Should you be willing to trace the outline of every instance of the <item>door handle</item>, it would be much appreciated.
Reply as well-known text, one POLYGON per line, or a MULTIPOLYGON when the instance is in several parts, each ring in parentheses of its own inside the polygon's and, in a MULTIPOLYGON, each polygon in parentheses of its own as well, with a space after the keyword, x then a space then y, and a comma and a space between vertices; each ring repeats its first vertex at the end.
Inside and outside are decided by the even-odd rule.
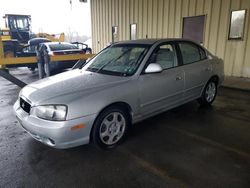
POLYGON ((182 80, 182 77, 181 76, 177 76, 176 79, 176 81, 182 80))

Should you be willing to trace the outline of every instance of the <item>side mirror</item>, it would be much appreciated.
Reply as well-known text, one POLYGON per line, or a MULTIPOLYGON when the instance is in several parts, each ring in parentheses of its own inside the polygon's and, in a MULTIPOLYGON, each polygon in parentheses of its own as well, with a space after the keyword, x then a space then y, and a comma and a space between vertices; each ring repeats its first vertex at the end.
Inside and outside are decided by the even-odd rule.
POLYGON ((156 63, 150 63, 145 70, 145 72, 146 74, 151 73, 159 73, 163 71, 162 67, 160 67, 162 66, 156 63))

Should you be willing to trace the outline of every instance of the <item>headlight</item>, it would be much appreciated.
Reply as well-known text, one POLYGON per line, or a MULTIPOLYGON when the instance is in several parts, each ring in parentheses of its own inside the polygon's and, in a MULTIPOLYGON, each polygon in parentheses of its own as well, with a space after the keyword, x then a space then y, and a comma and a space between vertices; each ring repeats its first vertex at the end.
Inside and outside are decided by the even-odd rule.
POLYGON ((67 108, 67 106, 63 105, 42 105, 40 106, 32 107, 30 114, 34 116, 36 116, 42 119, 54 121, 62 121, 66 120, 67 108))

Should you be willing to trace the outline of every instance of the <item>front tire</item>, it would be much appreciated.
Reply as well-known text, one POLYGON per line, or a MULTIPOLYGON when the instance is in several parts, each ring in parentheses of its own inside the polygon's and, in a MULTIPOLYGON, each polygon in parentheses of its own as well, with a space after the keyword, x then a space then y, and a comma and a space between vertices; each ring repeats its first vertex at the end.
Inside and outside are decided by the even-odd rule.
POLYGON ((128 131, 128 127, 130 123, 128 113, 127 115, 126 111, 121 108, 117 107, 114 106, 106 109, 98 116, 94 124, 92 132, 91 137, 92 142, 97 146, 101 148, 108 149, 114 148, 122 142, 126 136, 128 131))
POLYGON ((198 103, 199 102, 201 106, 210 106, 212 104, 216 97, 217 93, 217 84, 214 80, 210 80, 206 85, 203 91, 201 98, 198 99, 198 103))

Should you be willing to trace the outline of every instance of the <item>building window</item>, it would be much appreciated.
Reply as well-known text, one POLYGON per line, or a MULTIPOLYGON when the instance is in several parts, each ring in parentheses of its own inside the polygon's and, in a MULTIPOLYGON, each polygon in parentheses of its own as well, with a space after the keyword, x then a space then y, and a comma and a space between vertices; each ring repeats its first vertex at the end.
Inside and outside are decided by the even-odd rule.
POLYGON ((119 38, 118 40, 118 26, 113 26, 112 29, 112 43, 118 42, 119 38))
POLYGON ((183 38, 192 40, 200 44, 203 44, 204 40, 204 31, 205 19, 205 15, 203 15, 199 16, 187 17, 183 18, 183 32, 182 36, 183 38))
POLYGON ((135 24, 131 24, 130 27, 130 40, 136 40, 137 38, 137 25, 135 24))
POLYGON ((244 31, 245 20, 246 14, 246 10, 238 10, 236 11, 232 11, 231 14, 230 22, 229 33, 229 39, 243 39, 244 31))

